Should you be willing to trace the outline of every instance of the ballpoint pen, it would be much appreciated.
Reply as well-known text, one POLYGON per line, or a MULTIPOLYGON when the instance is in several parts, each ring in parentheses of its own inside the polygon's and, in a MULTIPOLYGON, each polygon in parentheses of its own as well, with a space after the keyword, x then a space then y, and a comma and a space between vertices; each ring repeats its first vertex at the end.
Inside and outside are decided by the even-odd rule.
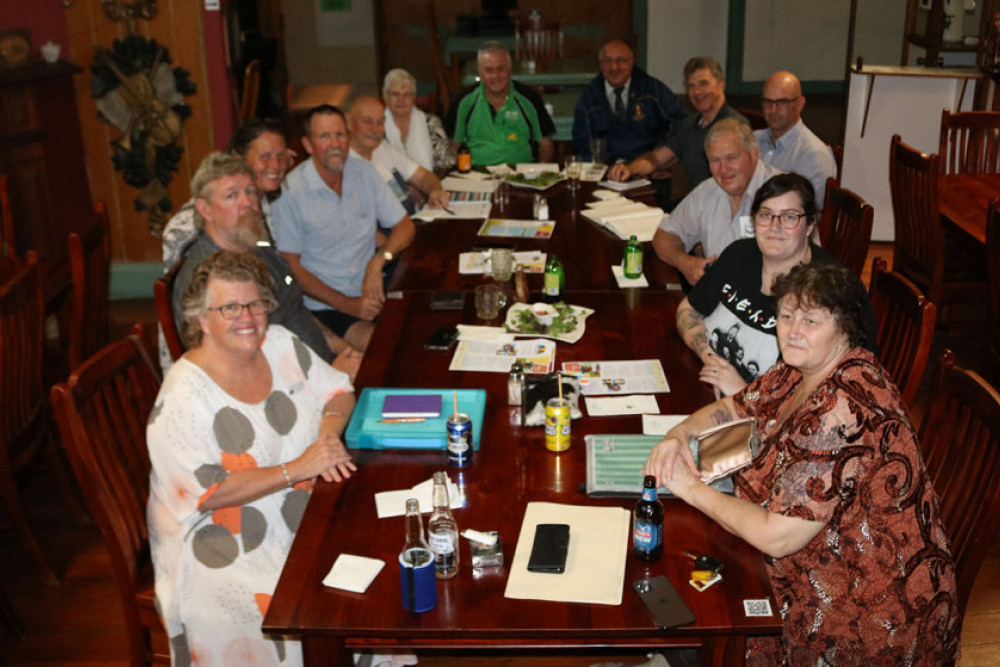
POLYGON ((389 418, 381 419, 379 423, 408 423, 423 422, 427 419, 419 416, 418 418, 389 418))

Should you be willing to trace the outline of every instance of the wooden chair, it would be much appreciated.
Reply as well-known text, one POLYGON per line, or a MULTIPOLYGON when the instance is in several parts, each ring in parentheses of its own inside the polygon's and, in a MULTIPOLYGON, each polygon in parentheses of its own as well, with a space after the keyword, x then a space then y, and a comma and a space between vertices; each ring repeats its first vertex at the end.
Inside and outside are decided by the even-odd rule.
POLYGON ((8 258, 12 258, 16 257, 16 248, 13 225, 13 220, 10 201, 7 186, 7 176, 4 174, 0 174, 0 257, 8 258))
POLYGON ((50 436, 48 407, 42 380, 43 329, 45 316, 41 277, 36 255, 32 250, 12 277, 0 287, 0 495, 7 507, 6 513, 41 578, 46 584, 55 585, 58 580, 36 537, 29 524, 20 500, 19 479, 45 455, 66 499, 78 508, 50 436))
POLYGON ((920 429, 919 440, 924 462, 935 490, 940 497, 943 521, 947 530, 956 564, 960 612, 964 613, 979 568, 1000 527, 1000 394, 977 374, 955 365, 953 352, 945 349, 927 413, 920 429))
POLYGON ((108 309, 110 266, 110 242, 106 206, 99 202, 94 205, 94 214, 91 226, 81 234, 74 232, 69 234, 69 252, 73 291, 71 305, 69 347, 69 367, 72 371, 87 358, 108 343, 108 309))
POLYGON ((255 59, 249 62, 244 71, 242 91, 239 107, 239 116, 240 122, 244 122, 248 120, 256 117, 260 87, 260 61, 255 59))
POLYGON ((177 275, 185 260, 181 258, 168 273, 155 281, 153 286, 154 298, 158 321, 168 350, 173 361, 178 359, 186 352, 186 347, 183 343, 180 334, 179 323, 175 320, 172 302, 172 296, 177 275))
POLYGON ((532 27, 525 19, 515 19, 515 59, 519 61, 524 60, 535 60, 544 68, 545 64, 553 60, 564 58, 564 37, 562 27, 559 22, 546 22, 539 27, 532 27))
POLYGON ((1000 379, 1000 200, 993 200, 990 205, 986 226, 987 282, 990 339, 988 344, 994 367, 994 379, 1000 379))
POLYGON ((924 154, 903 143, 897 134, 891 139, 889 176, 894 218, 895 242, 893 270, 910 279, 938 309, 939 323, 944 327, 981 324, 981 318, 962 317, 959 308, 964 307, 974 312, 981 309, 986 297, 985 278, 985 261, 981 247, 962 246, 960 238, 945 235, 940 217, 938 197, 939 156, 924 154))
POLYGON ((872 265, 870 295, 879 330, 877 344, 881 363, 893 378, 906 404, 912 407, 928 361, 934 332, 936 309, 934 304, 928 301, 913 283, 898 273, 888 271, 888 264, 884 258, 876 257, 872 265))
POLYGON ((986 111, 951 112, 945 108, 942 112, 940 132, 939 155, 941 156, 940 169, 942 174, 993 174, 1000 173, 1000 112, 986 111))
POLYGON ((159 389, 159 377, 138 337, 131 336, 126 340, 113 343, 94 355, 73 372, 68 381, 52 387, 51 399, 64 443, 88 504, 101 530, 105 546, 110 555, 128 631, 130 664, 135 666, 169 661, 169 650, 164 630, 154 606, 153 575, 146 521, 146 506, 149 492, 150 466, 145 437, 146 425, 159 389))
POLYGON ((855 193, 848 189, 840 188, 836 179, 828 177, 826 185, 826 194, 819 226, 819 233, 822 246, 857 276, 861 277, 870 243, 873 220, 873 208, 855 193))

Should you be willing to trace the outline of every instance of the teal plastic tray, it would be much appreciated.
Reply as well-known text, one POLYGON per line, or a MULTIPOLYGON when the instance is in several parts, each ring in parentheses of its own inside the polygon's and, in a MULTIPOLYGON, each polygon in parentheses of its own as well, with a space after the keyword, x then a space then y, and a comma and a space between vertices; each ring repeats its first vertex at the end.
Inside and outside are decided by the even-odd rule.
POLYGON ((354 449, 396 449, 445 450, 447 443, 447 431, 446 422, 452 411, 453 392, 457 392, 458 409, 470 417, 473 427, 473 449, 478 451, 486 402, 486 393, 484 389, 369 388, 362 390, 345 435, 347 446, 354 449), (382 406, 386 396, 394 394, 437 394, 442 396, 442 413, 440 417, 428 419, 422 422, 408 422, 392 424, 380 423, 382 406))

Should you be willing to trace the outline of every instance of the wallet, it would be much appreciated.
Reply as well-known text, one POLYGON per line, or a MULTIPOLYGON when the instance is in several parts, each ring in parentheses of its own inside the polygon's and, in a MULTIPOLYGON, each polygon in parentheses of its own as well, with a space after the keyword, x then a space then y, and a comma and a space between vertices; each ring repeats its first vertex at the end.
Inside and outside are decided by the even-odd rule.
POLYGON ((534 540, 527 567, 530 572, 553 573, 564 573, 569 541, 569 524, 537 524, 535 531, 534 540))
POLYGON ((755 418, 745 418, 710 428, 695 436, 691 436, 689 442, 701 475, 702 482, 709 483, 728 476, 749 465, 757 453, 758 445, 758 437, 755 418))

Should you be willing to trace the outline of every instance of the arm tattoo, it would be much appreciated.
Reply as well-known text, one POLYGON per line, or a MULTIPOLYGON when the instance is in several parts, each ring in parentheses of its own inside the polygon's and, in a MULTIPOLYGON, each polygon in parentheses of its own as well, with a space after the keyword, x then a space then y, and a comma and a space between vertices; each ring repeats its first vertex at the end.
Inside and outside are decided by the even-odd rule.
POLYGON ((718 425, 724 424, 732 421, 732 417, 725 408, 720 407, 713 411, 710 417, 712 423, 718 425))
POLYGON ((708 346, 708 341, 703 316, 692 308, 685 308, 678 311, 677 318, 677 329, 682 338, 699 357, 708 346))

